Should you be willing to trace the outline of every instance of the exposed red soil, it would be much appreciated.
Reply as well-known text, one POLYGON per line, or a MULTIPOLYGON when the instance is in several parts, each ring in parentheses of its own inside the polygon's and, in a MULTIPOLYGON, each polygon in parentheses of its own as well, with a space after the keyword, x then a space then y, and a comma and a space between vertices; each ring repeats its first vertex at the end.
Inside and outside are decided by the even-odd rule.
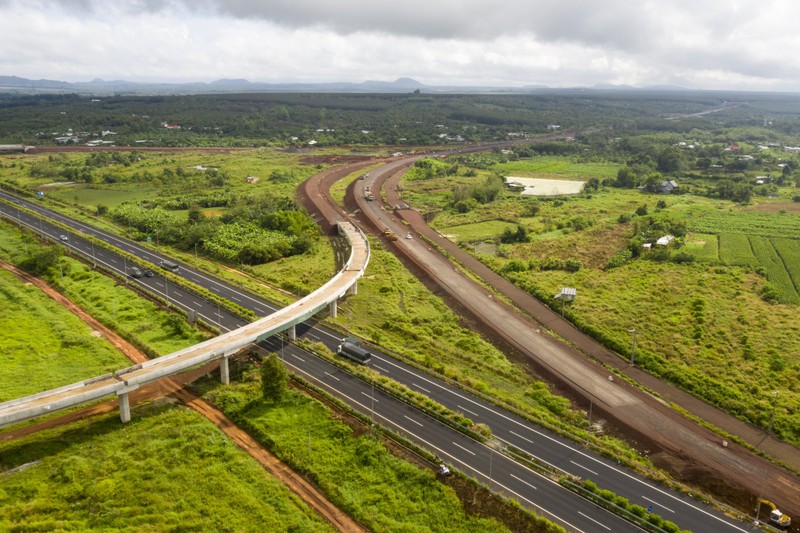
MULTIPOLYGON (((687 448, 674 433, 690 432, 711 449, 721 448, 722 438, 665 406, 648 394, 636 391, 645 403, 662 413, 673 429, 653 426, 647 431, 636 429, 652 426, 647 419, 631 425, 632 409, 623 413, 603 412, 611 430, 648 454, 655 464, 671 473, 674 477, 746 512, 751 512, 758 494, 768 492, 776 498, 783 511, 795 516, 800 515, 800 481, 797 476, 756 455, 745 448, 729 443, 725 453, 708 453, 710 449, 698 450, 687 448)), ((598 362, 616 368, 641 385, 714 425, 800 471, 800 450, 766 435, 763 430, 749 425, 635 367, 630 367, 621 358, 579 331, 549 308, 519 289, 428 227, 420 213, 414 210, 387 210, 384 216, 398 217, 408 223, 414 233, 421 235, 440 246, 467 269, 478 274, 483 280, 512 301, 514 305, 536 321, 534 326, 550 329, 584 356, 585 364, 596 368, 598 362)), ((523 361, 534 375, 543 375, 556 384, 558 390, 583 406, 589 403, 584 391, 571 387, 570 380, 538 365, 522 350, 498 338, 490 324, 480 322, 472 309, 434 285, 424 268, 414 263, 413 259, 403 256, 399 246, 390 246, 410 270, 463 315, 471 325, 489 338, 501 342, 517 360, 523 361)), ((327 197, 327 191, 335 180, 354 171, 339 170, 314 176, 301 190, 306 209, 329 220, 351 216, 345 213, 327 197)), ((379 179, 373 186, 373 190, 383 190, 388 206, 403 203, 397 193, 397 185, 402 173, 391 175, 385 184, 379 179)), ((350 212, 359 213, 360 209, 353 197, 351 188, 345 200, 350 212)), ((361 226, 380 236, 382 228, 376 228, 363 217, 361 226)))
MULTIPOLYGON (((165 378, 144 386, 131 393, 129 398, 132 405, 171 395, 204 416, 218 427, 240 447, 254 458, 268 472, 282 482, 308 505, 340 531, 349 532, 361 532, 368 531, 334 505, 312 485, 282 462, 236 425, 221 412, 194 394, 184 388, 186 384, 217 369, 220 363, 214 362, 170 378, 165 378)), ((108 339, 134 363, 140 363, 148 360, 146 355, 99 322, 45 282, 0 260, 0 266, 14 273, 23 280, 36 286, 51 298, 66 308, 108 339)), ((41 430, 60 426, 85 418, 118 410, 118 400, 114 399, 35 424, 0 434, 0 440, 6 441, 23 437, 41 430)))

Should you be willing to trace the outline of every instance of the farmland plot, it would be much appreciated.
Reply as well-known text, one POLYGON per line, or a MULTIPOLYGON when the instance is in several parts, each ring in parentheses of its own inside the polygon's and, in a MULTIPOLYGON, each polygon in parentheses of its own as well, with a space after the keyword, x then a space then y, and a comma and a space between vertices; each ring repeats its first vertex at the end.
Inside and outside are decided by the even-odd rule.
POLYGON ((782 260, 785 267, 793 283, 795 291, 800 294, 800 240, 784 238, 771 239, 776 251, 782 260))
POLYGON ((746 266, 758 266, 759 262, 753 252, 747 235, 736 233, 721 233, 719 236, 719 256, 721 261, 726 264, 746 266))

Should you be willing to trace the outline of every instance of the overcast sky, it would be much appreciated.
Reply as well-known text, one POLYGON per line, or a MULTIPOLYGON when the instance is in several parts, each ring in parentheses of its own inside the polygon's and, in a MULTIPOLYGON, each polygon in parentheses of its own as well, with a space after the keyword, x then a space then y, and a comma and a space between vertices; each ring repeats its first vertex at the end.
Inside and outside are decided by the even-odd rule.
POLYGON ((391 81, 406 76, 428 85, 518 87, 541 84, 556 87, 620 84, 637 86, 676 85, 689 88, 800 91, 800 2, 793 0, 506 0, 499 2, 475 0, 0 0, 0 74, 68 81, 111 80, 178 82, 239 78, 265 82, 391 81))

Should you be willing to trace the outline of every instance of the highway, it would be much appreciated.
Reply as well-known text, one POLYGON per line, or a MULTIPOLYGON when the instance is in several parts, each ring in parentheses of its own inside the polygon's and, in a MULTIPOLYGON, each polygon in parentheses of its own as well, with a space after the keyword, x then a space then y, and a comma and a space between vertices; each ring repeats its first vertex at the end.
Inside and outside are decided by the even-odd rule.
MULTIPOLYGON (((692 531, 754 531, 753 527, 727 518, 706 506, 643 478, 608 460, 479 397, 452 386, 438 378, 375 351, 371 366, 395 380, 478 422, 486 423, 501 444, 509 444, 563 471, 594 480, 599 485, 625 497, 692 531)), ((376 416, 383 425, 394 428, 439 454, 462 470, 511 495, 532 508, 545 507, 570 529, 589 531, 606 531, 588 518, 579 525, 576 510, 557 511, 541 499, 541 493, 551 482, 539 477, 526 468, 412 409, 422 420, 409 415, 406 407, 391 414, 386 411, 391 402, 381 391, 375 390, 376 416), (429 427, 438 437, 418 428, 429 427), (517 465, 516 473, 507 462, 517 465), (461 439, 466 439, 472 444, 464 444, 461 439), (502 478, 504 469, 510 472, 502 478)), ((273 338, 268 346, 277 349, 294 370, 328 389, 368 416, 372 411, 372 387, 293 346, 277 347, 273 338)), ((186 309, 194 309, 208 321, 226 329, 238 327, 244 321, 193 295, 171 287, 160 277, 131 280, 151 288, 186 309)), ((180 274, 213 292, 237 302, 262 316, 276 310, 271 304, 193 269, 187 265, 181 265, 180 274)), ((23 205, 86 233, 107 241, 136 256, 156 264, 164 257, 148 249, 53 213, 32 202, 17 200, 23 205)), ((73 233, 67 245, 86 256, 122 272, 127 264, 108 250, 96 249, 73 233)), ((0 205, 0 209, 9 217, 57 239, 63 231, 26 215, 12 206, 0 205)), ((323 327, 299 325, 296 333, 325 343, 330 348, 335 348, 340 335, 323 327)), ((610 515, 604 511, 597 517, 581 510, 587 515, 603 524, 608 524, 610 515)), ((558 501, 574 501, 559 495, 558 501)), ((612 525, 614 531, 624 530, 612 525)))

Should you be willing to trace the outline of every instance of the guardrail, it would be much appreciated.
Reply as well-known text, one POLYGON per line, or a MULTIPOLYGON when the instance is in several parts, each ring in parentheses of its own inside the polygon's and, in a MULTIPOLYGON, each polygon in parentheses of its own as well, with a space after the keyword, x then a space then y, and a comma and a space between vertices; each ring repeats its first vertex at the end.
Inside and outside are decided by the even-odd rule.
POLYGON ((0 404, 0 428, 19 422, 100 399, 115 394, 120 397, 120 416, 124 423, 130 419, 128 393, 142 385, 204 363, 220 359, 223 366, 222 373, 223 381, 227 381, 227 358, 247 345, 293 327, 303 322, 327 306, 332 306, 357 284, 357 280, 362 277, 370 258, 369 244, 364 234, 350 221, 339 221, 339 231, 349 240, 351 253, 345 267, 321 287, 304 298, 257 321, 209 340, 170 354, 102 376, 6 402, 0 404))

